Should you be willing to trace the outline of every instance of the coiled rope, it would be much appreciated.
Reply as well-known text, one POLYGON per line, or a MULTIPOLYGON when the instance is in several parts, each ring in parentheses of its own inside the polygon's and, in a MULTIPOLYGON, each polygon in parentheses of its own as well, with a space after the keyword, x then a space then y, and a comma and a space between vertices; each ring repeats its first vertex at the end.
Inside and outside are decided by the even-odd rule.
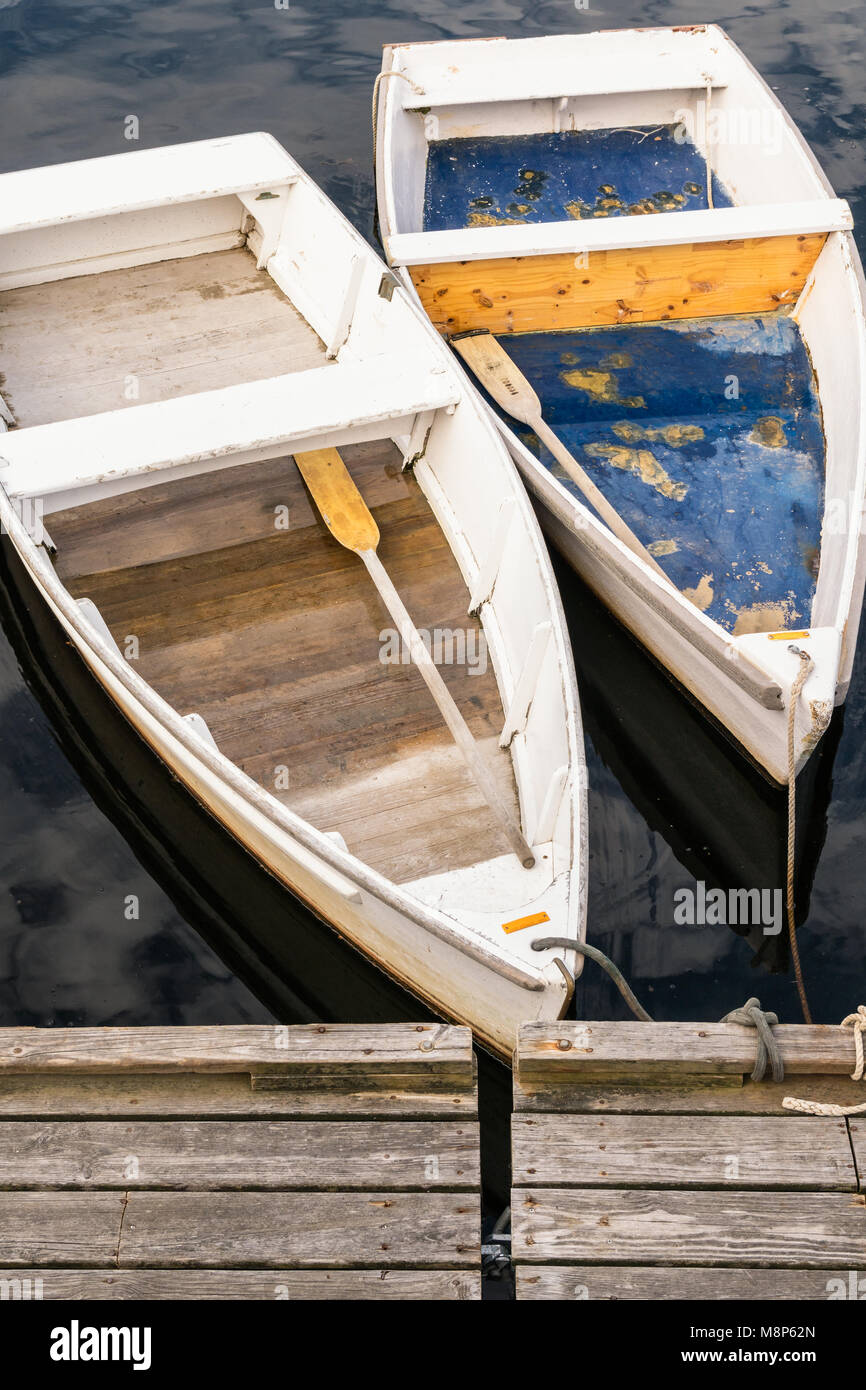
MULTIPOLYGON (((851 1027, 854 1031, 855 1061, 854 1070, 851 1074, 851 1080, 856 1081, 866 1079, 866 1056, 864 1056, 864 1033, 866 1033, 866 1005, 861 1004, 855 1013, 850 1014, 841 1022, 840 1027, 844 1029, 851 1027)), ((782 1102, 784 1108, 805 1114, 841 1117, 866 1113, 866 1103, 851 1107, 799 1099, 792 1097, 785 1097, 782 1102)))
POLYGON ((760 1081, 764 1078, 768 1062, 771 1067, 773 1081, 780 1082, 784 1077, 784 1065, 776 1039, 771 1028, 779 1022, 777 1015, 772 1012, 762 1010, 759 999, 753 997, 749 999, 742 1008, 734 1010, 723 1017, 722 1022, 734 1022, 757 1030, 757 1047, 755 1064, 751 1076, 752 1081, 760 1081))
POLYGON ((787 863, 786 874, 786 902, 788 933, 796 983, 804 1022, 811 1025, 812 1019, 806 994, 796 932, 794 895, 796 824, 796 778, 795 733, 797 704, 804 684, 813 666, 812 658, 800 648, 790 644, 788 650, 800 658, 800 668, 792 685, 789 701, 787 733, 788 783, 787 863))

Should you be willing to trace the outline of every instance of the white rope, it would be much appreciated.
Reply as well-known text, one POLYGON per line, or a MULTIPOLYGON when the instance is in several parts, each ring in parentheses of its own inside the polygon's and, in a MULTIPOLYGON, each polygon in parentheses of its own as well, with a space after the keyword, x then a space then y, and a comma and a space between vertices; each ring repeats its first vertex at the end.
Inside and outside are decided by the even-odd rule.
MULTIPOLYGON (((855 1013, 849 1015, 840 1023, 841 1028, 854 1028, 855 1067, 851 1075, 851 1081, 862 1081, 866 1072, 866 1055, 864 1055, 864 1033, 866 1033, 866 1005, 861 1004, 855 1013)), ((786 1096, 782 1102, 784 1108, 806 1114, 841 1117, 863 1113, 866 1113, 866 1103, 852 1107, 845 1107, 841 1105, 804 1100, 786 1096)))

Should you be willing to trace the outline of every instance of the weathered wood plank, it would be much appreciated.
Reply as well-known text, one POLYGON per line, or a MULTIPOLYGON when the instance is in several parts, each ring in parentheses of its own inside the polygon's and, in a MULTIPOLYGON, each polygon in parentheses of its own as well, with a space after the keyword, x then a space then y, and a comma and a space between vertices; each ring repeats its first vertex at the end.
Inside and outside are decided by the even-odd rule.
POLYGON ((512 1124, 514 1185, 561 1187, 569 1178, 581 1187, 663 1187, 786 1188, 857 1191, 856 1176, 844 1119, 800 1117, 780 1118, 732 1117, 514 1115, 512 1124))
POLYGON ((314 1072, 322 1085, 326 1076, 343 1077, 377 1073, 452 1076, 472 1085, 472 1038, 468 1028, 434 1024, 401 1024, 367 1025, 316 1024, 291 1026, 259 1025, 171 1028, 75 1028, 66 1029, 0 1028, 0 1071, 7 1073, 42 1071, 100 1072, 135 1071, 291 1072, 297 1076, 314 1072))
POLYGON ((513 1256, 516 1263, 698 1264, 742 1266, 827 1267, 866 1268, 866 1198, 838 1193, 737 1192, 707 1191, 572 1190, 535 1188, 523 1190, 512 1209, 513 1256))
POLYGON ((478 1198, 470 1194, 416 1193, 174 1193, 132 1192, 129 1196, 118 1261, 120 1267, 283 1267, 406 1267, 473 1268, 480 1262, 480 1208, 478 1198))
POLYGON ((116 1301, 169 1299, 174 1301, 227 1300, 428 1301, 477 1300, 481 1298, 480 1273, 469 1270, 399 1270, 379 1268, 367 1270, 116 1270, 0 1269, 0 1299, 27 1299, 79 1301, 92 1300, 116 1301))
POLYGON ((719 1078, 706 1075, 693 1078, 681 1078, 678 1084, 603 1082, 575 1083, 554 1081, 548 1085, 522 1085, 515 1079, 514 1110, 521 1113, 611 1113, 763 1115, 791 1115, 781 1103, 793 1091, 801 1098, 852 1106, 862 1102, 862 1093, 849 1078, 827 1075, 798 1075, 794 1081, 752 1083, 750 1079, 724 1076, 719 1078))
POLYGON ((248 1073, 212 1074, 172 1073, 140 1075, 130 1073, 87 1075, 56 1073, 4 1076, 0 1085, 0 1118, 44 1119, 65 1116, 83 1119, 105 1117, 157 1118, 175 1116, 210 1118, 256 1117, 313 1118, 473 1118, 477 1113, 476 1089, 455 1089, 448 1083, 423 1089, 424 1077, 413 1078, 411 1090, 387 1086, 388 1074, 375 1077, 375 1089, 354 1089, 349 1078, 344 1089, 338 1086, 271 1089, 252 1087, 248 1073))
POLYGON ((654 1301, 705 1300, 718 1301, 731 1300, 783 1302, 801 1300, 823 1301, 853 1297, 866 1298, 866 1279, 847 1269, 792 1270, 776 1268, 736 1269, 605 1266, 549 1267, 522 1266, 516 1271, 516 1296, 518 1300, 641 1300, 654 1301))
POLYGON ((826 239, 823 232, 703 244, 541 255, 414 266, 409 272, 427 313, 441 334, 451 334, 483 327, 494 333, 550 331, 614 324, 683 319, 724 314, 767 312, 795 302, 826 239))
POLYGON ((41 1192, 32 1193, 0 1191, 0 1265, 86 1265, 113 1266, 116 1257, 124 1206, 124 1194, 112 1192, 77 1193, 41 1192))
MULTIPOLYGON (((517 1076, 522 1087, 550 1082, 616 1080, 621 1082, 683 1079, 700 1074, 748 1074, 755 1063, 756 1031, 733 1023, 647 1023, 627 1022, 593 1022, 527 1023, 521 1027, 517 1049, 517 1076)), ((778 1025, 774 1030, 788 1076, 801 1073, 851 1073, 853 1052, 850 1036, 833 1026, 778 1025)))
POLYGON ((169 1122, 9 1122, 0 1124, 0 1188, 57 1188, 314 1189, 477 1189, 480 1185, 478 1125, 471 1122, 299 1122, 266 1120, 233 1122, 176 1120, 169 1122))
POLYGON ((853 1116, 847 1120, 850 1131, 851 1141, 857 1172, 858 1183, 861 1191, 866 1190, 866 1115, 857 1117, 853 1116))

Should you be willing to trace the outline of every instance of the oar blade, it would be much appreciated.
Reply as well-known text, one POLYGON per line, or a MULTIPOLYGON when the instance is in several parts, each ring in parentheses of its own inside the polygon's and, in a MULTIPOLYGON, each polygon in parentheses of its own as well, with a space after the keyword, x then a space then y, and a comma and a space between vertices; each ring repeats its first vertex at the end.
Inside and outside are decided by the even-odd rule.
POLYGON ((494 336, 486 330, 453 335, 449 341, 487 392, 498 405, 522 423, 532 424, 541 414, 540 400, 535 391, 494 336))
POLYGON ((377 549, 379 542, 379 529, 336 447, 294 454, 294 458, 312 497, 329 531, 342 546, 359 553, 377 549))

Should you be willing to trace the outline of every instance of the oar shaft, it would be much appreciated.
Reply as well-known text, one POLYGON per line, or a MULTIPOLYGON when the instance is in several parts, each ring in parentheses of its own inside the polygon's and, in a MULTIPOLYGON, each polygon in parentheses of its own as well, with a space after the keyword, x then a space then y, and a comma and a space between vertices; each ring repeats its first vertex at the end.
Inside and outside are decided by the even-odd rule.
POLYGON ((534 855, 519 826, 504 801, 491 770, 482 755, 427 648, 421 638, 388 574, 375 551, 366 550, 359 553, 409 652, 436 703, 468 768, 524 867, 532 867, 535 862, 534 855))
POLYGON ((527 422, 580 489, 600 517, 620 540, 646 563, 668 584, 673 583, 635 534, 546 422, 539 415, 527 422))

